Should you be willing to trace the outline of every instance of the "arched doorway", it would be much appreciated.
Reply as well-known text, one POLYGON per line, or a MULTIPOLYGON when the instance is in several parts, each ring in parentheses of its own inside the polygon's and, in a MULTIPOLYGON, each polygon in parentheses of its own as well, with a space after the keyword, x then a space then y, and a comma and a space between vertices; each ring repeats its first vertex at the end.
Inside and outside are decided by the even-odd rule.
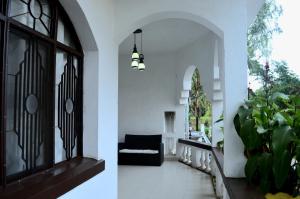
POLYGON ((191 82, 191 88, 189 96, 189 109, 188 107, 189 113, 189 138, 192 139, 196 139, 199 141, 206 143, 211 143, 211 139, 212 135, 211 136, 212 116, 212 110, 211 103, 208 99, 205 92, 204 91, 200 81, 200 73, 197 67, 194 71, 191 82))

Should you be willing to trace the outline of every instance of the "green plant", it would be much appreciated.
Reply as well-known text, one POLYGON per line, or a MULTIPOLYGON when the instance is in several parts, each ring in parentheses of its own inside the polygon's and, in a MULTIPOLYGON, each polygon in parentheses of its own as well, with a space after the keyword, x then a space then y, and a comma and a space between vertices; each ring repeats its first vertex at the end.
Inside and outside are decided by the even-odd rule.
POLYGON ((192 77, 192 87, 190 92, 189 103, 189 113, 190 123, 193 124, 194 130, 199 131, 200 123, 211 123, 211 104, 208 100, 205 93, 200 81, 200 74, 198 69, 195 69, 195 70, 192 77), (192 122, 191 119, 196 119, 192 122))
POLYGON ((269 68, 266 64, 263 91, 260 95, 255 95, 243 105, 239 109, 234 119, 234 123, 236 130, 242 141, 245 147, 245 155, 248 159, 245 168, 245 173, 247 178, 250 183, 259 184, 261 189, 264 193, 269 192, 274 192, 283 191, 295 195, 299 194, 300 180, 300 96, 290 96, 280 93, 272 93, 272 80, 268 72, 269 68))
MULTIPOLYGON (((218 143, 217 141, 217 146, 223 153, 224 151, 224 127, 222 126, 220 127, 222 134, 223 132, 223 136, 222 141, 221 139, 218 143)), ((224 115, 222 112, 222 114, 216 122, 215 120, 215 123, 219 123, 223 121, 224 119, 224 115)))

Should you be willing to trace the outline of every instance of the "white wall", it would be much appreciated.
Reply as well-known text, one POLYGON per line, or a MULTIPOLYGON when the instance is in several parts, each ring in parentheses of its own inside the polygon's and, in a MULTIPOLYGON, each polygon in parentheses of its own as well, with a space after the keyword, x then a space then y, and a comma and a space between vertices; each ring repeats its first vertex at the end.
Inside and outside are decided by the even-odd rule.
POLYGON ((116 2, 116 16, 115 20, 116 30, 116 40, 119 44, 132 32, 136 29, 151 22, 167 18, 180 18, 192 20, 207 27, 222 39, 221 44, 225 44, 221 48, 223 52, 221 56, 225 59, 221 61, 223 68, 221 68, 224 90, 224 134, 225 139, 224 160, 224 172, 227 177, 239 177, 244 176, 244 172, 245 158, 243 154, 244 147, 235 130, 232 121, 237 109, 247 96, 247 55, 246 48, 248 20, 248 0, 230 0, 226 1, 212 0, 208 1, 204 0, 188 0, 184 1, 178 0, 167 0, 163 1, 155 0, 149 1, 125 0, 120 0, 116 2))
POLYGON ((145 54, 146 71, 142 72, 130 69, 130 55, 125 55, 119 56, 119 135, 119 141, 124 141, 124 135, 127 133, 143 134, 164 133, 164 111, 172 111, 176 112, 175 123, 175 132, 180 137, 184 137, 184 107, 178 104, 176 98, 177 94, 176 81, 176 56, 174 52, 170 54, 145 54))
POLYGON ((60 0, 71 18, 83 45, 85 54, 84 107, 84 155, 89 157, 106 159, 106 167, 105 171, 61 197, 62 198, 94 198, 117 199, 117 167, 118 105, 118 51, 117 46, 130 34, 137 28, 152 21, 168 18, 180 18, 193 20, 209 28, 224 40, 224 67, 223 72, 225 92, 224 96, 225 102, 225 157, 224 164, 226 177, 238 177, 243 175, 242 169, 244 165, 243 152, 243 147, 235 132, 232 123, 234 113, 246 95, 247 85, 245 80, 247 76, 246 57, 246 34, 248 17, 246 0, 230 0, 226 1, 212 0, 163 0, 142 1, 134 0, 60 0))
POLYGON ((200 73, 200 81, 207 96, 209 100, 212 100, 213 92, 213 69, 214 47, 214 41, 216 37, 214 33, 210 31, 210 33, 200 38, 193 43, 183 48, 177 52, 176 58, 177 66, 176 71, 178 79, 177 82, 178 83, 177 90, 178 88, 177 95, 177 101, 179 100, 181 91, 186 89, 183 84, 184 84, 184 78, 186 70, 190 66, 196 66, 200 73))
POLYGON ((201 83, 208 95, 208 97, 212 97, 213 73, 214 40, 216 36, 211 31, 208 35, 204 35, 196 41, 189 45, 184 47, 177 51, 166 54, 145 54, 146 71, 141 72, 130 69, 130 55, 119 55, 119 141, 122 142, 126 133, 145 134, 164 133, 164 112, 168 111, 172 111, 176 112, 175 123, 175 132, 178 137, 184 137, 185 129, 185 119, 184 106, 179 104, 180 93, 183 88, 183 78, 188 67, 192 65, 197 66, 200 72, 201 83))
POLYGON ((104 159, 106 162, 105 171, 72 190, 61 197, 68 199, 96 198, 117 199, 117 133, 118 119, 117 115, 118 87, 117 46, 114 39, 114 25, 112 22, 114 19, 114 2, 109 0, 60 0, 71 19, 81 41, 85 55, 84 66, 84 112, 83 151, 85 157, 91 157, 97 159, 104 159))

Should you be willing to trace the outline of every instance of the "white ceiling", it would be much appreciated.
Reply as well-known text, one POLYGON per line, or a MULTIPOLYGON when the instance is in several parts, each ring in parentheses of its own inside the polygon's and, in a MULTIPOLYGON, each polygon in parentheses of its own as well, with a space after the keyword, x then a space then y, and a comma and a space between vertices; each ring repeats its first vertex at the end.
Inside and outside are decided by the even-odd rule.
MULTIPOLYGON (((209 30, 203 26, 191 21, 180 19, 166 19, 164 20, 158 21, 142 27, 143 33, 143 50, 144 54, 159 53, 173 52, 178 50, 181 48, 193 43, 201 37, 209 33, 209 30)), ((133 34, 132 34, 124 40, 119 47, 119 53, 124 55, 131 54, 133 46, 133 34)), ((140 51, 140 34, 137 34, 137 43, 138 51, 140 51)))

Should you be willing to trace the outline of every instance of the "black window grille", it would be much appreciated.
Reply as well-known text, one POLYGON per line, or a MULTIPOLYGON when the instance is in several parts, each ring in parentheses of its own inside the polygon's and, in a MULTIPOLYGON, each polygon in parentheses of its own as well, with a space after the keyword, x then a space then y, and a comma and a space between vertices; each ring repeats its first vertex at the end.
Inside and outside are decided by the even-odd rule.
POLYGON ((1 186, 40 171, 51 167, 57 163, 82 155, 82 120, 83 54, 79 40, 70 20, 57 0, 0 0, 0 42, 1 48, 0 67, 0 79, 1 83, 0 90, 0 174, 1 186))

